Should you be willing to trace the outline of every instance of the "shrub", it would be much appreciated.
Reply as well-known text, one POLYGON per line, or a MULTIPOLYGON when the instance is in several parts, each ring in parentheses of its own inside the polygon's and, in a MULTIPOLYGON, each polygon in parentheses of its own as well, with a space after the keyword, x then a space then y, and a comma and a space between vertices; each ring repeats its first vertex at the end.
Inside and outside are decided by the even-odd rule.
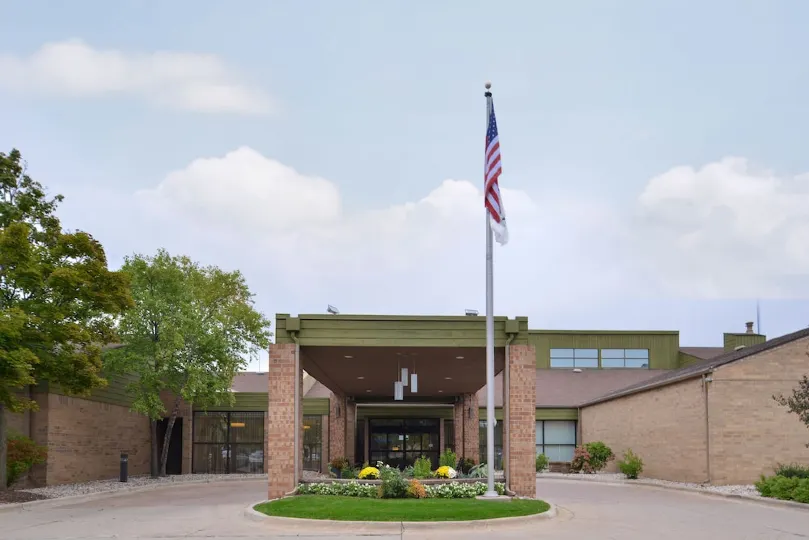
POLYGON ((449 449, 446 449, 441 455, 439 459, 439 466, 443 466, 454 467, 458 464, 458 458, 456 453, 449 449))
POLYGON ((470 478, 487 478, 488 474, 488 467, 486 463, 480 463, 482 464, 475 465, 469 472, 467 476, 470 478))
POLYGON ((788 465, 784 464, 779 464, 774 473, 778 476, 782 476, 788 478, 809 478, 809 466, 805 466, 793 463, 788 465))
POLYGON ((549 461, 546 455, 541 453, 536 456, 536 472, 541 472, 545 470, 548 466, 549 461))
POLYGON ((775 476, 766 477, 762 476, 759 482, 756 482, 755 487, 763 497, 774 498, 784 500, 790 500, 803 503, 809 503, 809 478, 788 477, 775 475, 775 476))
POLYGON ((412 477, 416 479, 423 479, 428 478, 432 476, 432 464, 430 459, 423 456, 417 458, 414 464, 413 469, 412 477))
POLYGON ((365 484, 353 481, 345 483, 321 483, 301 484, 297 490, 297 494, 302 495, 319 495, 342 496, 369 498, 375 498, 377 495, 377 485, 365 484))
POLYGON ((590 456, 590 464, 595 472, 599 471, 604 468, 609 461, 613 460, 615 456, 610 448, 602 442, 596 441, 585 445, 585 447, 590 456))
POLYGON ((408 485, 398 468, 394 468, 387 465, 382 465, 379 470, 380 476, 382 483, 379 487, 378 493, 380 498, 393 499, 406 497, 408 485))
POLYGON ((402 472, 403 477, 408 478, 414 478, 414 466, 412 465, 408 465, 410 466, 405 467, 402 472))
POLYGON ((360 470, 353 466, 349 466, 342 469, 342 475, 341 475, 343 479, 357 479, 359 474, 360 470))
POLYGON ((422 499, 427 498, 427 493, 424 487, 418 480, 414 479, 409 482, 407 490, 407 496, 411 498, 422 499))
POLYGON ((456 470, 451 467, 447 466, 441 466, 436 470, 435 475, 436 478, 450 479, 458 477, 456 470))
POLYGON ((379 468, 367 466, 361 470, 358 475, 358 479, 368 480, 372 480, 379 479, 380 473, 379 468))
MULTIPOLYGON (((487 489, 487 484, 481 482, 477 482, 472 484, 454 482, 450 483, 426 486, 426 490, 428 498, 473 498, 479 496, 484 495, 487 489)), ((503 495, 505 491, 505 486, 501 483, 495 483, 495 489, 499 495, 503 495)))
POLYGON ((330 461, 330 467, 336 471, 341 471, 349 467, 349 461, 344 457, 336 457, 330 461))
POLYGON ((456 469, 465 475, 467 474, 475 467, 476 463, 474 459, 466 457, 459 460, 456 469))
POLYGON ((629 448, 624 454, 623 459, 617 462, 620 471, 629 479, 637 479, 639 475, 643 470, 643 460, 638 456, 629 448))
POLYGON ((574 451, 574 456, 570 466, 572 472, 591 474, 595 472, 591 464, 591 456, 586 448, 582 446, 577 446, 574 451))
POLYGON ((11 486, 28 472, 34 465, 44 463, 47 457, 47 448, 43 446, 39 446, 31 439, 22 435, 13 434, 8 436, 7 441, 7 486, 11 486))

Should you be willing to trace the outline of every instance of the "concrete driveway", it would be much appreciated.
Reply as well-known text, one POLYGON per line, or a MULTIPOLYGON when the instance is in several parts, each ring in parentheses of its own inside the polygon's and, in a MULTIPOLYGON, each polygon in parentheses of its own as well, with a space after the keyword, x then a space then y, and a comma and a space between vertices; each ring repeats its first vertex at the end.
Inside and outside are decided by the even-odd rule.
MULTIPOLYGON (((641 486, 617 486, 560 480, 539 480, 538 487, 539 496, 560 506, 560 516, 552 521, 535 522, 528 528, 519 526, 493 531, 434 532, 418 531, 373 536, 381 540, 407 538, 477 538, 520 539, 537 538, 581 540, 585 539, 656 540, 677 539, 780 540, 809 538, 809 511, 786 508, 777 508, 759 504, 641 486)), ((90 539, 165 539, 176 538, 234 540, 327 537, 331 539, 369 537, 369 531, 335 533, 324 530, 280 530, 246 519, 242 512, 249 503, 262 499, 266 488, 265 480, 177 486, 77 503, 71 503, 0 513, 0 536, 3 540, 90 539)))

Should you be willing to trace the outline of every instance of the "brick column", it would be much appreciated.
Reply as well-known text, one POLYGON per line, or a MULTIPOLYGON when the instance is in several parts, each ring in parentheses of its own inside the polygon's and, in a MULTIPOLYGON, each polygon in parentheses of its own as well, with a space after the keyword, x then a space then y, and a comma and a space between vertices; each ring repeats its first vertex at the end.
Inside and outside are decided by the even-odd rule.
POLYGON ((455 404, 454 411, 455 451, 460 458, 464 457, 473 459, 475 462, 479 462, 479 406, 476 393, 461 394, 459 401, 455 404))
POLYGON ((471 458, 475 463, 479 463, 479 456, 480 452, 479 443, 480 428, 479 411, 479 405, 476 393, 464 394, 464 422, 463 427, 464 435, 463 456, 467 458, 471 458), (470 419, 469 413, 470 409, 473 413, 470 419))
POLYGON ((345 455, 352 467, 355 463, 356 443, 356 402, 346 400, 346 404, 345 427, 346 425, 345 444, 345 455))
POLYGON ((518 496, 536 498, 535 449, 536 375, 535 350, 533 345, 512 345, 510 349, 509 370, 509 382, 507 395, 509 412, 508 425, 506 431, 508 439, 509 459, 507 475, 510 487, 518 496))
POLYGON ((439 421, 439 456, 444 452, 446 443, 445 438, 445 421, 442 417, 439 421))
POLYGON ((346 401, 344 396, 331 393, 330 396, 329 427, 329 460, 346 456, 346 401))
POLYGON ((295 344, 271 344, 269 353, 267 430, 265 434, 267 453, 266 457, 268 477, 268 499, 276 499, 295 489, 296 485, 295 470, 296 453, 300 456, 295 447, 295 404, 293 398, 300 374, 295 371, 295 344))

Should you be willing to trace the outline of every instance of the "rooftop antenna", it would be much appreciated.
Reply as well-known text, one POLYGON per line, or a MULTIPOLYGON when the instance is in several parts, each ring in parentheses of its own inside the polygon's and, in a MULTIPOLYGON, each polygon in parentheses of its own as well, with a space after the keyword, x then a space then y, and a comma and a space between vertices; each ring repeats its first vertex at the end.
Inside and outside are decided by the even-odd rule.
POLYGON ((340 312, 339 311, 336 307, 329 304, 327 308, 327 312, 333 315, 339 315, 340 312))
POLYGON ((756 305, 756 327, 757 333, 761 335, 762 333, 761 323, 760 316, 760 303, 758 299, 757 298, 756 305))

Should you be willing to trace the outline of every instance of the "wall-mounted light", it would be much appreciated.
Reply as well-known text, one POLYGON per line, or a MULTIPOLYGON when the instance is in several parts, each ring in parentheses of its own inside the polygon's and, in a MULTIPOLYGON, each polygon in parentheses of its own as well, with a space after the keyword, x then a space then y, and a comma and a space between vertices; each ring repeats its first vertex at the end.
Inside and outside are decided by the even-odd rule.
POLYGON ((341 413, 341 409, 339 403, 336 407, 336 417, 339 418, 340 418, 341 413))
POLYGON ((468 409, 468 418, 471 420, 473 417, 473 411, 471 407, 469 408, 468 409))

